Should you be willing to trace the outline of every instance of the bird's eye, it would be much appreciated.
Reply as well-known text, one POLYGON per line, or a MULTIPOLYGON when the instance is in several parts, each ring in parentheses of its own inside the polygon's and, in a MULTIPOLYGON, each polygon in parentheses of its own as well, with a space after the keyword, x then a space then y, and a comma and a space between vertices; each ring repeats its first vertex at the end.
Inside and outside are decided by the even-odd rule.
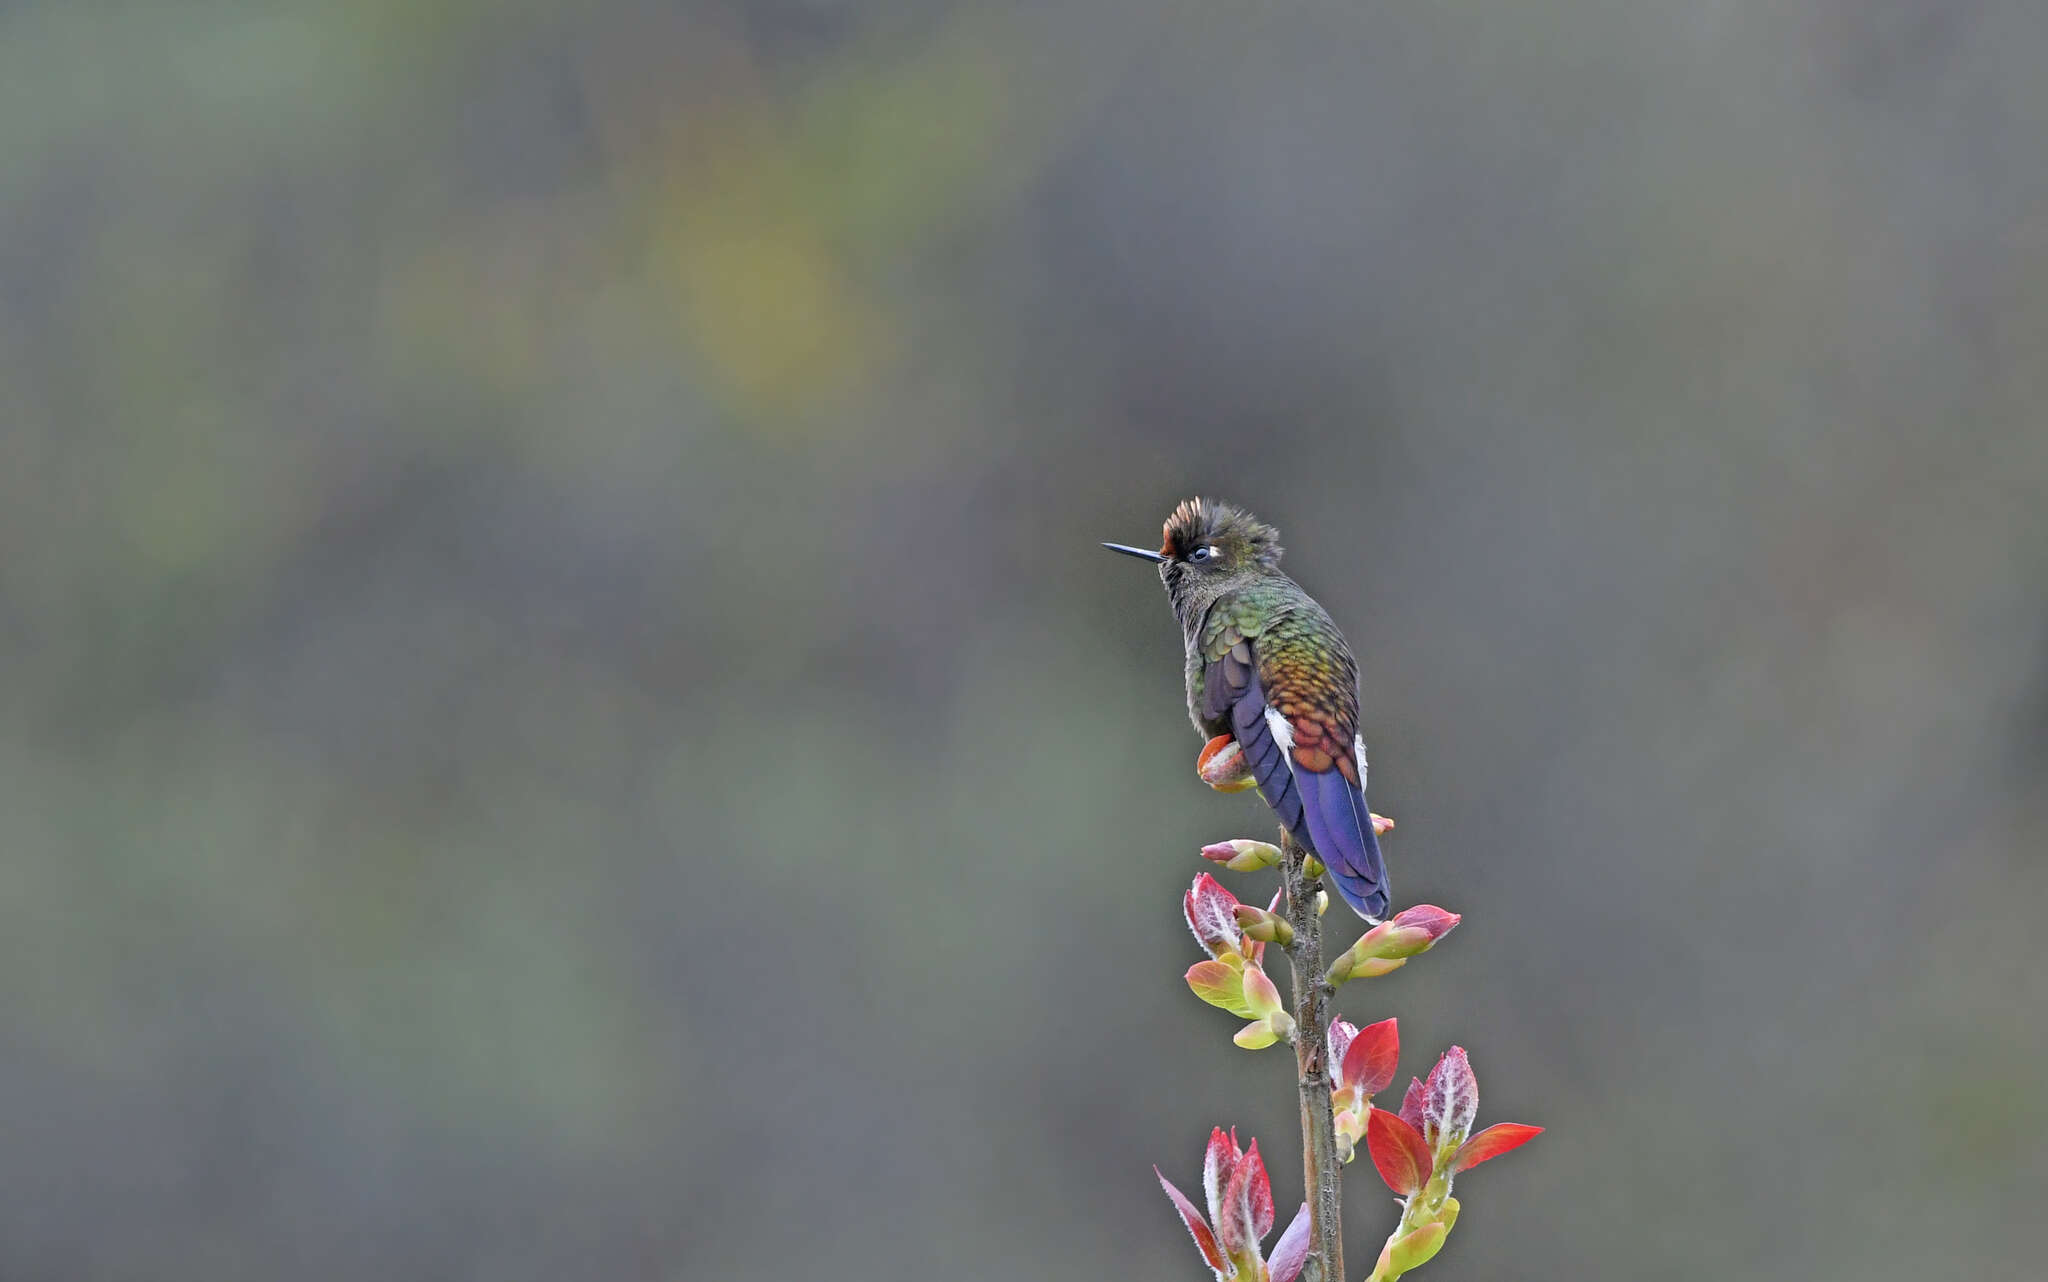
POLYGON ((1217 554, 1217 549, 1213 546, 1200 546, 1190 553, 1190 560, 1196 562, 1206 562, 1214 559, 1217 554))

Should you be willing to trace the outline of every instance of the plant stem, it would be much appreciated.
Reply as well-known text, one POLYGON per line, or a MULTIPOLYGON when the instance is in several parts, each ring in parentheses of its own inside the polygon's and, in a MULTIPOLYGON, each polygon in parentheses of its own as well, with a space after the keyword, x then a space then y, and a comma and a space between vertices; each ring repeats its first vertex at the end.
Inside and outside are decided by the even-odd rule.
POLYGON ((1298 1091, 1303 1153, 1304 1185, 1311 1218, 1311 1251, 1301 1276, 1302 1282, 1340 1282, 1344 1279, 1340 1181, 1342 1169, 1335 1142, 1330 1069, 1327 1060, 1330 1002, 1335 990, 1324 983, 1320 923, 1316 908, 1317 881, 1306 876, 1306 853, 1290 834, 1282 832, 1283 868, 1287 915, 1295 939, 1287 951, 1292 967, 1298 1091))

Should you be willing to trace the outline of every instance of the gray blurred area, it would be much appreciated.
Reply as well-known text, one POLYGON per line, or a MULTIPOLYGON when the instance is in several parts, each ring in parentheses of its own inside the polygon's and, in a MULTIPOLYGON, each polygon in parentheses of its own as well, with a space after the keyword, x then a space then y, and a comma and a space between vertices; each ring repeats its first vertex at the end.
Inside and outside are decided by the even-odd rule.
MULTIPOLYGON (((1342 994, 1347 1015, 1402 1018, 1405 1074, 1457 1041, 1479 1069, 1482 1118, 1548 1126, 1536 1144, 1461 1180, 1465 1215, 1428 1279, 2040 1279, 2048 1144, 2048 509, 2048 13, 2037 0, 1573 0, 1552 4, 359 0, 358 4, 13 1, 0 14, 0 1277, 28 1282, 424 1279, 1193 1279, 1203 1274, 1149 1167, 1191 1186, 1212 1123, 1260 1136, 1286 1206, 1300 1197, 1288 1061, 1230 1046, 1231 1020, 1190 996, 1177 902, 1203 841, 1270 831, 1261 807, 1196 782, 1175 629, 1154 576, 1096 541, 1150 542, 1175 499, 1218 493, 1280 524, 1293 570, 1355 642, 1397 899, 1461 910, 1462 930, 1417 965, 1342 994)), ((1363 1162, 1346 1173, 1352 1275, 1365 1273, 1394 1211, 1363 1162)))

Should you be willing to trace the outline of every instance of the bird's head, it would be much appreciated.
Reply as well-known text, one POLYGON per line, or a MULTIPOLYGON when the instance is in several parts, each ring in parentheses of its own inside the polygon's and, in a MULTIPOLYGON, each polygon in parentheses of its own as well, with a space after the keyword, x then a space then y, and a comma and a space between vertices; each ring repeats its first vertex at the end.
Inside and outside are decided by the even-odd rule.
POLYGON ((1157 552, 1109 542, 1105 548, 1156 563, 1163 583, 1183 619, 1190 618, 1229 589, 1262 576, 1277 573, 1282 551, 1277 531, 1240 508, 1215 499, 1195 498, 1182 501, 1164 523, 1162 543, 1157 552))

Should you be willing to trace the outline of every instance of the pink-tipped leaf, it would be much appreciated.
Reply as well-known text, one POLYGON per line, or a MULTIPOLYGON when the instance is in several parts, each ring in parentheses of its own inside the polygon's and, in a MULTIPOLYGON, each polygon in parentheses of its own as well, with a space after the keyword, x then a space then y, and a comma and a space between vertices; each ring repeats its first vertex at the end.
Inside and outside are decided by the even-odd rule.
POLYGON ((1220 1250, 1213 1233, 1197 1208, 1154 1166, 1155 1175, 1177 1211, 1208 1266, 1220 1277, 1228 1277, 1228 1264, 1220 1250))
POLYGON ((1211 959, 1191 966, 1184 977, 1190 988, 1203 1001, 1245 1019, 1257 1018, 1245 1000, 1243 976, 1240 969, 1224 962, 1211 959))
POLYGON ((1357 1036, 1358 1030, 1356 1026, 1342 1019, 1336 1019, 1331 1022, 1328 1038, 1328 1061, 1337 1075, 1335 1085, 1341 1089, 1349 1086, 1350 1082, 1343 1076, 1341 1067, 1349 1047, 1357 1036))
POLYGON ((1239 950, 1241 933, 1234 916, 1238 900, 1209 873, 1201 873, 1194 881, 1189 891, 1184 894, 1184 916, 1196 940, 1214 957, 1239 950))

